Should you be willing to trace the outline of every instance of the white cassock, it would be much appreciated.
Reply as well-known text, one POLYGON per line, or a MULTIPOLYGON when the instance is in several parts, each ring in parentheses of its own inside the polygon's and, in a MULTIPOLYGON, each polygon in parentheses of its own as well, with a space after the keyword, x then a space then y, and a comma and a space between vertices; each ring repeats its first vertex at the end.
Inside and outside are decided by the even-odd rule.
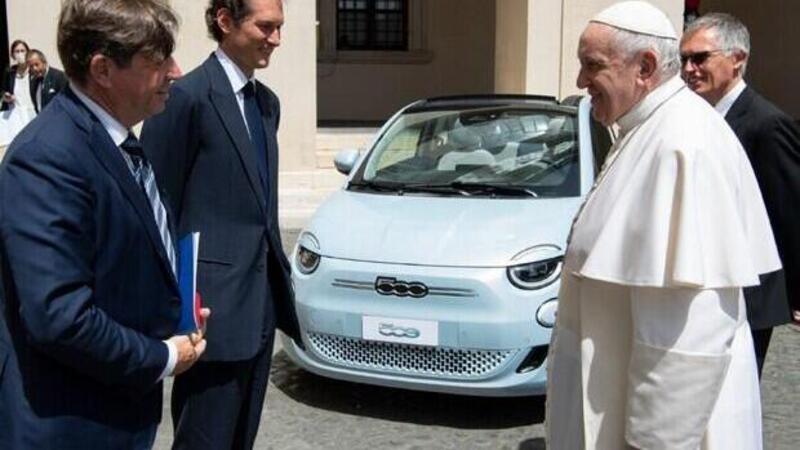
POLYGON ((676 77, 659 86, 617 122, 622 133, 574 224, 563 267, 558 316, 548 357, 547 430, 550 450, 601 449, 620 450, 632 445, 640 449, 680 449, 761 450, 761 411, 756 367, 741 287, 758 284, 758 275, 779 269, 780 263, 759 189, 746 155, 734 133, 714 110, 676 77))

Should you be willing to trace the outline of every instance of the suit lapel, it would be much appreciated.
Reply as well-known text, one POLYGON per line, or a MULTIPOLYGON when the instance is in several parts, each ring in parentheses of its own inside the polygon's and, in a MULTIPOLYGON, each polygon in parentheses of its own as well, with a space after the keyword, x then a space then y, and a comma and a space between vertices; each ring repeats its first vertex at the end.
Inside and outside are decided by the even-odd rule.
POLYGON ((741 123, 745 118, 750 108, 751 102, 752 104, 753 93, 749 86, 745 88, 733 104, 726 115, 725 119, 733 130, 736 131, 741 123))
POLYGON ((139 186, 135 181, 120 152, 103 126, 82 104, 68 88, 64 103, 73 103, 71 110, 77 123, 87 130, 89 137, 89 146, 95 156, 110 174, 112 178, 119 186, 124 195, 134 208, 161 262, 162 268, 172 274, 173 285, 177 288, 177 283, 165 251, 163 242, 159 233, 150 203, 139 186))
POLYGON ((236 98, 229 81, 216 57, 212 56, 204 64, 211 83, 210 101, 216 110, 241 160, 250 185, 256 197, 260 209, 265 215, 265 199, 256 158, 257 152, 249 138, 249 135, 236 98))
POLYGON ((106 131, 99 122, 95 122, 92 129, 90 145, 96 156, 110 173, 136 211, 143 225, 152 244, 158 255, 164 269, 172 273, 172 269, 166 254, 161 236, 157 228, 151 205, 140 186, 136 183, 122 156, 106 131))

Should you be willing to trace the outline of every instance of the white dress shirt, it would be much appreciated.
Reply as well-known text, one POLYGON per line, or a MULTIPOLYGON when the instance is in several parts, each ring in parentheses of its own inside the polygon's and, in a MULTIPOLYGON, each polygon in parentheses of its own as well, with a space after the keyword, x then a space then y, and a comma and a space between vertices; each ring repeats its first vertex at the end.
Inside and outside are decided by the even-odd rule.
POLYGON ((41 112, 42 110, 42 100, 44 85, 45 80, 49 72, 49 67, 47 67, 44 74, 42 75, 41 79, 38 80, 37 87, 35 91, 35 96, 34 101, 36 105, 38 111, 41 112))
POLYGON ((720 113, 724 118, 732 106, 747 86, 744 80, 742 78, 734 88, 729 91, 722 99, 720 99, 714 107, 716 111, 720 113))
POLYGON ((232 89, 235 94, 237 101, 243 120, 249 134, 250 130, 245 116, 244 97, 243 88, 249 83, 254 83, 255 77, 248 78, 244 73, 225 53, 221 48, 216 48, 215 54, 223 69, 231 85, 232 89))

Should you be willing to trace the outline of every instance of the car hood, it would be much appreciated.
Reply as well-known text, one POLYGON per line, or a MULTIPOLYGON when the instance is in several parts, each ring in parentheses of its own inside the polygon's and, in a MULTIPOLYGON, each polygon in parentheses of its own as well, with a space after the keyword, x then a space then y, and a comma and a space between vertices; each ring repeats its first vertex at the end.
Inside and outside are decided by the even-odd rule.
POLYGON ((342 190, 335 193, 318 209, 306 230, 317 238, 322 256, 364 261, 403 264, 474 267, 501 267, 509 265, 514 257, 525 250, 538 245, 549 244, 564 249, 572 218, 581 204, 582 198, 536 199, 495 199, 484 197, 452 197, 359 193, 342 190))

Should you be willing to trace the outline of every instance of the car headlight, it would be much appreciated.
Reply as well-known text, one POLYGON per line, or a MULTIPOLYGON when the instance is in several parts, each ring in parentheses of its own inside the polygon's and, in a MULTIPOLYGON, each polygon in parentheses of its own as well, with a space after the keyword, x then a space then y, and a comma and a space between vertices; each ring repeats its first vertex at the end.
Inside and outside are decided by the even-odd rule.
POLYGON ((554 258, 508 267, 507 272, 508 277, 512 284, 521 289, 531 290, 540 289, 549 285, 556 281, 560 277, 563 257, 559 256, 554 258))
POLYGON ((296 254, 296 266, 300 272, 307 275, 313 273, 318 268, 321 258, 319 254, 300 245, 296 254))
POLYGON ((295 254, 295 266, 301 273, 307 275, 313 273, 319 266, 321 258, 321 248, 318 240, 315 235, 307 231, 303 231, 297 239, 295 254))

